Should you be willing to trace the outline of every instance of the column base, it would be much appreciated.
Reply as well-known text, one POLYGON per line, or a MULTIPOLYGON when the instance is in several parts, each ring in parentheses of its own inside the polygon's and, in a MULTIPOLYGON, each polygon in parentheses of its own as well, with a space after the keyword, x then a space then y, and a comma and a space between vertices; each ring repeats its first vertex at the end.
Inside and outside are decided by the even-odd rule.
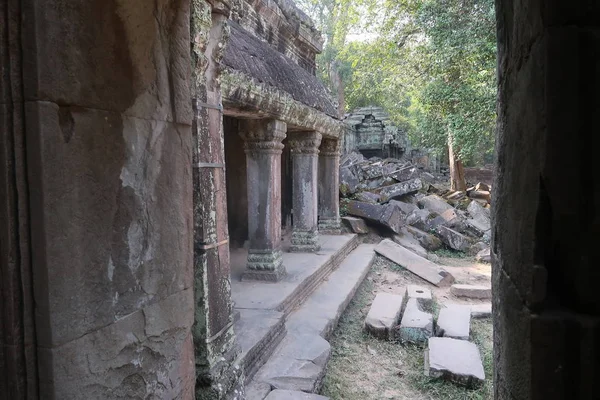
POLYGON ((320 250, 319 240, 319 235, 318 231, 312 231, 308 232, 304 231, 292 231, 291 245, 289 251, 292 252, 315 252, 320 250))
POLYGON ((342 233, 341 224, 341 218, 320 218, 318 223, 319 231, 322 234, 334 235, 338 235, 342 233))
POLYGON ((286 274, 286 270, 282 263, 282 254, 281 250, 271 251, 264 252, 250 249, 248 255, 247 270, 242 275, 242 281, 255 280, 276 282, 282 279, 286 274))

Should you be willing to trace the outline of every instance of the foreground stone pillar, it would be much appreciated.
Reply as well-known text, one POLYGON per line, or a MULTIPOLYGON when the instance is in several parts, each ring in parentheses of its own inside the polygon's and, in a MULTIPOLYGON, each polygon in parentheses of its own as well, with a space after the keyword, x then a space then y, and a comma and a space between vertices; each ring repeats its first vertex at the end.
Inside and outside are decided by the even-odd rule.
POLYGON ((324 234, 341 234, 341 229, 339 206, 339 168, 341 140, 326 138, 322 140, 320 149, 319 166, 319 231, 324 234))
POLYGON ((320 249, 318 242, 318 162, 319 146, 321 142, 321 134, 317 132, 303 132, 294 134, 289 141, 292 159, 293 189, 293 227, 290 251, 297 252, 314 252, 320 249))
POLYGON ((285 269, 282 263, 281 238, 281 157, 283 146, 282 141, 286 136, 287 124, 281 121, 273 120, 248 120, 240 123, 240 133, 245 142, 245 148, 247 164, 248 212, 249 248, 247 270, 243 275, 242 280, 256 280, 279 281, 285 274, 285 269))

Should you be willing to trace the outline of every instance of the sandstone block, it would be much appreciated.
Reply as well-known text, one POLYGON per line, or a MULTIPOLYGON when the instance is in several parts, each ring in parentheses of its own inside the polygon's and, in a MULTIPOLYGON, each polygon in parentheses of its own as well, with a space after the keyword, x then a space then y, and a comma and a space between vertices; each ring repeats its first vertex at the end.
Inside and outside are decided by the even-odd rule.
POLYGON ((399 233, 401 228, 404 224, 405 219, 400 209, 395 206, 390 204, 380 205, 356 201, 350 201, 347 206, 348 214, 355 216, 364 218, 370 221, 384 226, 396 233, 399 233))
POLYGON ((470 307, 471 311, 471 317, 476 319, 483 318, 490 318, 492 315, 492 307, 491 303, 484 303, 482 304, 471 305, 470 307))
POLYGON ((401 342, 406 343, 406 342, 418 344, 425 343, 429 337, 433 336, 433 315, 423 311, 418 299, 412 298, 413 299, 408 299, 397 334, 401 342))
POLYGON ((454 230, 444 226, 438 226, 437 231, 443 243, 449 247, 455 250, 462 251, 466 251, 470 248, 471 244, 471 240, 464 235, 454 230))
POLYGON ((470 247, 468 253, 471 255, 475 256, 481 251, 485 249, 488 249, 489 247, 488 245, 482 242, 477 242, 470 247))
POLYGON ((451 286, 451 292, 454 296, 467 298, 478 299, 491 299, 492 295, 491 289, 490 287, 475 285, 460 284, 456 284, 451 286))
POLYGON ((441 215, 445 211, 454 209, 450 204, 449 204, 441 197, 437 195, 433 194, 425 197, 419 200, 418 204, 422 208, 441 215))
POLYGON ((406 292, 405 297, 408 299, 416 299, 419 304, 422 308, 422 309, 429 310, 433 307, 433 298, 431 290, 421 286, 415 285, 408 285, 406 288, 406 292))
POLYGON ((416 275, 437 286, 441 287, 450 285, 454 281, 454 277, 449 273, 435 264, 386 238, 375 249, 376 252, 381 255, 400 265, 416 275))
POLYGON ((429 251, 433 251, 437 250, 442 247, 442 243, 440 239, 433 235, 429 233, 423 231, 415 227, 409 225, 405 228, 418 240, 422 247, 429 251))
POLYGON ((470 336, 470 325, 471 311, 468 306, 456 305, 449 305, 446 307, 441 309, 438 317, 436 333, 437 336, 447 337, 464 340, 468 340, 470 336))
POLYGON ((269 394, 264 400, 329 400, 329 398, 324 396, 319 395, 310 393, 306 393, 301 391, 279 390, 272 390, 269 394))
POLYGON ((480 262, 491 263, 491 255, 490 248, 488 247, 484 249, 483 249, 477 253, 476 258, 476 260, 480 262))
POLYGON ((412 236, 405 228, 402 228, 402 233, 393 236, 393 241, 408 249, 418 255, 425 258, 427 257, 427 251, 420 245, 419 241, 412 236))
POLYGON ((380 189, 379 193, 381 197, 380 202, 386 202, 392 199, 405 195, 415 193, 422 188, 422 181, 417 178, 403 182, 392 185, 386 186, 380 189))
POLYGON ((378 293, 375 298, 372 304, 364 324, 366 330, 375 336, 382 339, 393 339, 393 328, 398 322, 402 310, 403 298, 401 295, 397 295, 386 293, 378 293))
POLYGON ((389 203, 394 205, 398 207, 404 214, 408 215, 414 211, 419 209, 416 205, 402 201, 394 200, 390 200, 389 203))
POLYGON ((425 352, 425 375, 435 378, 442 378, 457 383, 468 386, 479 386, 485 381, 485 374, 479 351, 476 345, 467 341, 448 338, 439 338, 430 338, 428 348, 425 352))
POLYGON ((369 192, 361 192, 356 195, 356 199, 359 201, 370 203, 377 204, 380 198, 381 197, 377 194, 369 192))
POLYGON ((360 183, 358 179, 355 175, 350 167, 341 167, 340 170, 340 193, 345 196, 355 193, 360 183))
POLYGON ((360 218, 352 217, 347 217, 349 216, 345 217, 342 217, 342 219, 351 230, 355 233, 361 234, 365 234, 369 233, 369 229, 364 220, 360 218))

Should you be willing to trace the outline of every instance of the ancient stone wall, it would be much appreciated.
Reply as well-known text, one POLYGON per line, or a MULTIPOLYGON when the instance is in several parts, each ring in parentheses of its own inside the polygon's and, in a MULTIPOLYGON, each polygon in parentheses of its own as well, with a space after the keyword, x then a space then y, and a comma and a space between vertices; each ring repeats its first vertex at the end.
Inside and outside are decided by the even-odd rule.
POLYGON ((495 380, 494 387, 496 399, 600 399, 597 377, 600 373, 600 299, 596 293, 600 275, 595 248, 600 239, 598 217, 600 180, 593 163, 598 142, 597 117, 600 113, 598 95, 600 80, 597 69, 600 64, 600 3, 587 1, 566 2, 533 0, 519 1, 502 0, 497 2, 499 83, 498 124, 496 156, 496 174, 493 193, 493 258, 495 380))
MULTIPOLYGON (((8 187, 14 197, 10 203, 2 203, 2 215, 12 215, 10 228, 1 232, 15 238, 15 232, 32 232, 16 242, 6 242, 18 257, 0 260, 2 292, 31 312, 31 301, 35 302, 35 322, 26 318, 14 327, 22 332, 9 332, 14 326, 3 327, 2 349, 20 346, 25 352, 25 366, 18 366, 16 385, 0 391, 10 398, 22 398, 26 386, 28 398, 54 399, 108 398, 191 398, 194 388, 193 346, 190 329, 193 321, 192 240, 188 233, 192 224, 191 141, 189 2, 162 0, 151 3, 135 1, 61 2, 11 1, 9 7, 1 7, 2 51, 2 135, 13 139, 2 143, 2 189, 8 187), (5 288, 4 276, 19 276, 25 286, 5 288), (34 330, 38 365, 26 343, 32 343, 34 330)), ((2 322, 9 322, 3 310, 2 322)))

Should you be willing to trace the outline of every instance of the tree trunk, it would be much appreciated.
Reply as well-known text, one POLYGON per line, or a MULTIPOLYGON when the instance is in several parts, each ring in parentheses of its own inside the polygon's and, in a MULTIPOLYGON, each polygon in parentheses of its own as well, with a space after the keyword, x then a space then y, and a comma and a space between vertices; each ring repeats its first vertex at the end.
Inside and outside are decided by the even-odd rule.
POLYGON ((454 148, 452 137, 449 133, 448 135, 448 144, 449 158, 450 176, 451 190, 458 191, 466 191, 466 184, 463 165, 457 155, 459 150, 454 148))

